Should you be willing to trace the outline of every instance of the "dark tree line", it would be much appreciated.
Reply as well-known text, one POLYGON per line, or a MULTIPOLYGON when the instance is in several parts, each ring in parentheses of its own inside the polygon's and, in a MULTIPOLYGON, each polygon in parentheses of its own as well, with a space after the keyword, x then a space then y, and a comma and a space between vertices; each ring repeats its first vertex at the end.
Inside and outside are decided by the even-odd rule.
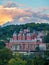
POLYGON ((42 24, 36 23, 38 24, 32 23, 26 23, 28 24, 20 25, 11 25, 3 27, 0 27, 0 40, 9 40, 9 38, 11 38, 14 31, 16 31, 18 33, 20 29, 25 29, 29 27, 31 33, 32 31, 33 33, 33 30, 40 31, 44 30, 42 31, 49 31, 49 24, 41 23, 42 24))

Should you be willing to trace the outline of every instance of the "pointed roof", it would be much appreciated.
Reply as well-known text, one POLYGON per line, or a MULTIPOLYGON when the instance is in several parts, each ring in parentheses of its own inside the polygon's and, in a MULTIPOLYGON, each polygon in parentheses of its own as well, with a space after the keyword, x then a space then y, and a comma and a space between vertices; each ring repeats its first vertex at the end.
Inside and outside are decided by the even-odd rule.
POLYGON ((13 36, 17 36, 17 32, 15 31, 14 30, 13 36))
POLYGON ((21 28, 19 32, 22 33, 23 33, 23 30, 21 28))

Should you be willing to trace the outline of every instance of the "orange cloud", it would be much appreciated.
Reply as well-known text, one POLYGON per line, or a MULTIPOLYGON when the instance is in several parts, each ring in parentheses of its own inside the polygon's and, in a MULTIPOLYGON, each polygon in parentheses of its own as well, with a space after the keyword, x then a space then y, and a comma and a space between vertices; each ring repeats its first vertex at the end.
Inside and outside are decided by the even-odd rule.
MULTIPOLYGON (((8 8, 10 7, 8 7, 0 6, 0 25, 1 25, 7 22, 7 21, 11 21, 14 20, 15 17, 20 17, 27 16, 31 14, 31 12, 27 12, 24 10, 19 8, 13 7, 8 8)), ((20 20, 22 20, 21 18, 20 20)))
POLYGON ((1 25, 7 22, 8 21, 12 21, 13 20, 11 16, 8 14, 7 15, 7 11, 2 8, 0 8, 0 25, 1 25))
POLYGON ((0 25, 1 25, 7 22, 8 21, 12 21, 12 18, 10 16, 6 15, 0 15, 0 25))
POLYGON ((43 12, 45 10, 47 9, 45 9, 43 10, 42 8, 43 11, 37 11, 37 12, 32 10, 32 9, 29 8, 28 10, 27 8, 25 9, 26 8, 22 9, 17 7, 12 7, 10 4, 10 7, 6 6, 1 6, 0 4, 0 25, 1 25, 7 22, 8 21, 13 21, 21 23, 23 22, 25 22, 23 23, 32 21, 36 22, 40 19, 45 20, 49 20, 49 15, 45 15, 41 13, 43 12))

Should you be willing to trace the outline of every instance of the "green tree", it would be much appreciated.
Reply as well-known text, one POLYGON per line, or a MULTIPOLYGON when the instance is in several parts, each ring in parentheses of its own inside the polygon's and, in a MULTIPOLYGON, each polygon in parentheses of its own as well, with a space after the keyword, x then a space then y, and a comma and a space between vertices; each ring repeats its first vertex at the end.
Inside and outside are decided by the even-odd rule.
POLYGON ((0 41, 0 49, 4 48, 5 47, 5 43, 2 41, 0 41))
POLYGON ((34 65, 34 61, 29 59, 28 58, 26 65, 34 65))
POLYGON ((13 59, 9 60, 8 65, 26 65, 26 61, 20 60, 22 59, 18 60, 13 59))
POLYGON ((43 42, 48 43, 49 43, 49 33, 44 37, 43 42))
POLYGON ((34 65, 45 65, 45 59, 40 56, 36 57, 34 59, 34 65))
POLYGON ((7 65, 9 60, 13 57, 11 50, 10 50, 6 48, 2 48, 4 49, 0 49, 0 65, 7 65))

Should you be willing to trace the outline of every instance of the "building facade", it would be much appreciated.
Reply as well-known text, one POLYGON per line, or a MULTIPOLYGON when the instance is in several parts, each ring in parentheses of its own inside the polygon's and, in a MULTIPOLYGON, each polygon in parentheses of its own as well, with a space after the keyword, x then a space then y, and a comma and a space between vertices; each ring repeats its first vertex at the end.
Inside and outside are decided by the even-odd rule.
POLYGON ((37 32, 33 31, 33 34, 32 32, 31 34, 29 29, 25 29, 23 30, 21 29, 17 35, 16 30, 13 34, 13 36, 14 37, 10 38, 10 42, 8 43, 6 43, 6 47, 12 49, 10 50, 15 51, 26 52, 33 51, 38 47, 40 47, 41 48, 43 44, 44 49, 46 49, 46 47, 44 43, 42 41, 43 36, 44 36, 42 32, 35 33, 37 32))

